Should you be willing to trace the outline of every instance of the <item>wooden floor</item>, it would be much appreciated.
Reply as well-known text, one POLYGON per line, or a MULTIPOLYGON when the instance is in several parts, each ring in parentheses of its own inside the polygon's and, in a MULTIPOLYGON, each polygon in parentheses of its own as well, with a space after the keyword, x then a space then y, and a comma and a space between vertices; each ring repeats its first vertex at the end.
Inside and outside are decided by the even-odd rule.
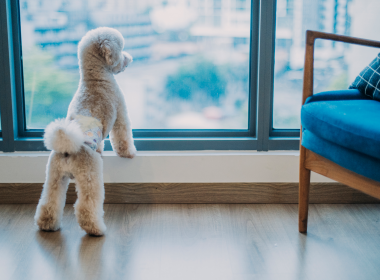
POLYGON ((108 227, 106 236, 99 238, 87 236, 78 226, 75 219, 72 205, 66 205, 62 230, 54 233, 41 232, 32 224, 36 205, 22 204, 18 205, 0 205, 0 279, 70 279, 161 279, 166 280, 207 279, 230 280, 251 279, 356 279, 380 279, 380 205, 310 205, 309 231, 306 236, 297 232, 297 205, 255 204, 181 204, 121 204, 105 205, 105 221, 108 227))

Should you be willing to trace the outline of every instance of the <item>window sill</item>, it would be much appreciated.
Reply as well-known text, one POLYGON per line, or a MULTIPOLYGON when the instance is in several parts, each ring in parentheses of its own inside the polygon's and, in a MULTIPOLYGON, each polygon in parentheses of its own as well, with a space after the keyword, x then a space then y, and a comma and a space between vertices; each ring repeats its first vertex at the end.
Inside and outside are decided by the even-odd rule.
MULTIPOLYGON (((121 158, 111 151, 106 151, 103 156, 104 162, 104 182, 109 183, 191 183, 210 183, 221 182, 225 183, 232 182, 237 183, 242 182, 260 182, 264 183, 275 182, 298 182, 299 151, 273 151, 267 152, 245 151, 139 151, 133 160, 121 158)), ((43 183, 45 178, 45 170, 49 152, 16 152, 14 153, 0 153, 0 183, 43 183)), ((312 173, 312 182, 333 182, 329 179, 314 173, 312 173)))

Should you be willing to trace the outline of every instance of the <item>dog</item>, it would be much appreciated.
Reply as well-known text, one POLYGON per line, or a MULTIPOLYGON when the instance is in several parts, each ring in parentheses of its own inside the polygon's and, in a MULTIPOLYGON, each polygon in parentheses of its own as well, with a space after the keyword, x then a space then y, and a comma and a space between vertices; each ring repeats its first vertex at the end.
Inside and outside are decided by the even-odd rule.
POLYGON ((57 231, 60 227, 70 178, 75 179, 78 198, 74 206, 77 220, 82 229, 90 235, 101 236, 105 233, 106 227, 103 219, 104 185, 102 172, 103 168, 103 163, 101 155, 104 147, 104 138, 109 134, 113 149, 119 157, 133 158, 136 154, 131 125, 123 93, 116 81, 114 75, 123 71, 133 60, 131 55, 123 51, 124 45, 124 39, 120 32, 112 28, 102 27, 90 31, 82 38, 78 46, 78 53, 80 76, 79 86, 69 106, 66 119, 58 119, 48 125, 45 130, 44 143, 47 149, 52 151, 49 157, 46 170, 46 178, 35 216, 35 222, 39 229, 45 231, 57 231))

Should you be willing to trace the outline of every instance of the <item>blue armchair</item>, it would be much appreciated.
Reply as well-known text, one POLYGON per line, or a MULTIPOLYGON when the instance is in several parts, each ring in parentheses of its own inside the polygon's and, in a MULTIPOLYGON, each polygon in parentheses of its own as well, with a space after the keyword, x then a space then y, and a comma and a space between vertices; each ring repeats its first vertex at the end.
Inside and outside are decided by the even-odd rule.
POLYGON ((380 42, 373 41, 338 35, 312 31, 307 31, 303 94, 301 116, 300 174, 299 183, 299 231, 304 234, 307 230, 308 210, 310 179, 310 170, 318 173, 380 199, 380 102, 368 98, 355 89, 324 92, 313 95, 313 77, 314 43, 316 39, 324 39, 380 48, 380 42))

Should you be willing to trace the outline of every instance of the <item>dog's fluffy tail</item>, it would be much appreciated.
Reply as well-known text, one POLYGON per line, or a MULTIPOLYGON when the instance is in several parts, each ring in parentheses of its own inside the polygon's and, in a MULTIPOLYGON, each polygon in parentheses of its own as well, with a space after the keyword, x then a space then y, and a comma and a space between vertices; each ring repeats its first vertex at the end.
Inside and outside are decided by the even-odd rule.
POLYGON ((66 153, 71 154, 79 152, 79 151, 84 143, 85 139, 84 135, 78 123, 74 121, 70 121, 65 119, 57 119, 48 125, 45 130, 44 139, 44 143, 47 149, 55 151, 59 153, 66 153))

